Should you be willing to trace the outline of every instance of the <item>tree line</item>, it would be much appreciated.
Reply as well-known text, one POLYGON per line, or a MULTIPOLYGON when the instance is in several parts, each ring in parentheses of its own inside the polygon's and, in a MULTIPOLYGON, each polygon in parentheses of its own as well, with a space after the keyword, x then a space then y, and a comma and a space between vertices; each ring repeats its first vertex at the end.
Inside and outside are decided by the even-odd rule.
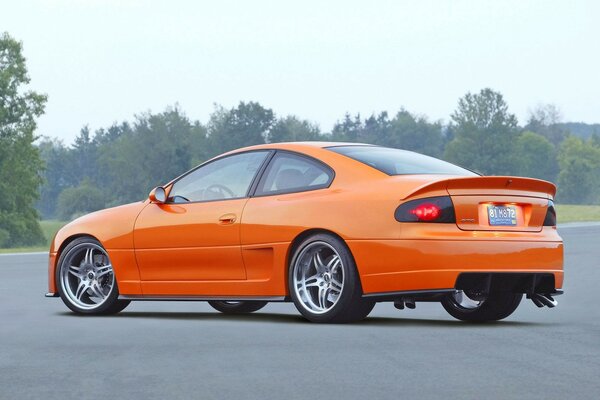
POLYGON ((521 127, 500 93, 486 88, 477 93, 469 93, 461 97, 448 125, 402 109, 393 115, 383 112, 366 117, 346 115, 336 123, 331 132, 322 132, 317 125, 295 116, 277 117, 273 110, 254 102, 242 102, 230 109, 217 107, 206 124, 190 120, 179 107, 171 107, 160 113, 146 113, 136 116, 134 120, 100 129, 92 134, 87 127, 83 128, 71 147, 56 139, 43 138, 37 146, 46 166, 37 207, 43 217, 67 219, 93 210, 143 199, 152 187, 162 184, 205 160, 226 151, 253 144, 313 140, 361 142, 406 149, 444 159, 486 175, 518 175, 548 180, 559 184, 558 201, 577 204, 600 203, 600 137, 597 133, 585 140, 568 132, 558 120, 558 111, 551 105, 543 106, 534 111, 525 125, 521 127))
POLYGON ((37 244, 44 240, 37 221, 39 216, 67 220, 94 210, 144 199, 152 188, 168 181, 203 161, 229 150, 254 144, 312 140, 361 142, 405 149, 441 158, 486 175, 519 175, 549 180, 558 184, 557 202, 578 204, 600 204, 600 135, 586 130, 586 139, 571 133, 570 126, 582 129, 582 125, 562 123, 559 110, 551 105, 540 106, 533 112, 522 126, 511 112, 501 93, 488 88, 462 96, 448 122, 436 121, 402 108, 393 114, 384 111, 367 116, 345 114, 329 132, 323 132, 318 125, 297 116, 277 116, 273 110, 255 102, 241 102, 231 109, 217 106, 207 122, 192 120, 178 107, 169 107, 158 113, 142 113, 127 121, 92 131, 87 126, 82 128, 72 145, 53 138, 35 136, 36 118, 43 114, 46 96, 25 89, 29 81, 20 43, 5 34, 0 37, 0 195, 0 247, 37 244))

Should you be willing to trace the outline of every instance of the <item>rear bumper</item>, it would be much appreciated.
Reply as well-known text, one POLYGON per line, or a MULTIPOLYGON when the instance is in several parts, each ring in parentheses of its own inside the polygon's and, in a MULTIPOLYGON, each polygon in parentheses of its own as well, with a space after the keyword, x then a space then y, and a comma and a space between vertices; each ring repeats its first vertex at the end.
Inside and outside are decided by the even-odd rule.
POLYGON ((348 240, 348 244, 356 261, 364 294, 382 294, 388 292, 403 292, 452 289, 459 283, 459 275, 467 273, 512 273, 549 274, 554 277, 554 290, 562 288, 563 282, 563 244, 559 241, 449 240, 348 240))

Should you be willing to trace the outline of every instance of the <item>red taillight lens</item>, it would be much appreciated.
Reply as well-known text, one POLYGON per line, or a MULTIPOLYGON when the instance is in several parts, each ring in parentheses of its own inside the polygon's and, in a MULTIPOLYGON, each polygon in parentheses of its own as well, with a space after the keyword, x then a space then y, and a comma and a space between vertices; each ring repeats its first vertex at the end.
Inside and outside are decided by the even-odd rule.
POLYGON ((409 212, 417 217, 421 221, 431 221, 435 220, 439 217, 441 213, 441 209, 437 205, 430 203, 425 203, 417 206, 411 210, 409 212))
POLYGON ((435 197, 413 200, 400 205, 396 210, 395 215, 396 220, 400 222, 422 222, 445 223, 455 223, 455 214, 453 204, 449 196, 442 196, 440 197, 435 197))

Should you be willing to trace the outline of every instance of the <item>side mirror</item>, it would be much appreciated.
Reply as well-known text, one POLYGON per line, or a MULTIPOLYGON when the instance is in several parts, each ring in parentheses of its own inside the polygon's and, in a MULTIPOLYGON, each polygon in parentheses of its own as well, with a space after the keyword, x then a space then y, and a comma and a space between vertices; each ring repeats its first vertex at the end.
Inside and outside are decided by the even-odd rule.
POLYGON ((157 203, 161 204, 166 202, 166 193, 164 188, 160 186, 155 188, 150 192, 149 196, 149 200, 153 203, 157 203))

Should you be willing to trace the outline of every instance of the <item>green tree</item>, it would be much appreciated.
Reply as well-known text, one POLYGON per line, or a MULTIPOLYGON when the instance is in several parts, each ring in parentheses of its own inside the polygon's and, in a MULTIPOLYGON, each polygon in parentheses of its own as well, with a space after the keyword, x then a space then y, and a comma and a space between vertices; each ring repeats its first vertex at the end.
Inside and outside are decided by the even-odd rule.
POLYGON ((363 125, 361 119, 360 114, 358 114, 353 118, 347 113, 346 113, 343 120, 336 122, 333 128, 330 136, 331 140, 341 142, 361 142, 363 134, 363 125))
POLYGON ((72 149, 71 156, 74 164, 72 167, 76 168, 80 177, 79 183, 85 178, 94 179, 99 172, 96 166, 98 153, 98 145, 88 127, 89 126, 84 126, 80 131, 79 135, 75 139, 72 149))
POLYGON ((337 141, 360 142, 404 149, 439 157, 443 152, 444 140, 441 123, 429 123, 425 117, 414 115, 402 108, 391 121, 386 111, 373 115, 363 121, 359 115, 352 117, 347 113, 341 122, 336 123, 332 131, 331 139, 337 141))
POLYGON ((286 118, 278 119, 270 130, 269 133, 269 142, 272 143, 288 142, 293 141, 313 141, 320 140, 321 136, 319 127, 306 120, 302 120, 294 116, 287 116, 286 118))
POLYGON ((101 128, 96 131, 93 139, 97 146, 101 147, 101 146, 115 141, 125 134, 129 134, 131 131, 131 127, 128 122, 124 122, 120 124, 114 124, 107 129, 101 128))
POLYGON ((442 131, 441 122, 431 123, 424 117, 415 115, 403 109, 402 108, 390 122, 389 137, 388 142, 379 144, 409 150, 436 157, 441 157, 444 147, 444 137, 442 131))
POLYGON ((514 150, 514 154, 516 166, 516 174, 523 176, 537 178, 555 182, 559 169, 557 158, 556 150, 550 141, 543 136, 533 132, 525 131, 518 138, 515 144, 514 150))
POLYGON ((559 149, 559 154, 558 158, 560 167, 560 173, 558 179, 558 187, 557 200, 567 203, 582 204, 600 203, 600 147, 594 146, 592 141, 586 142, 575 136, 570 136, 563 141, 559 149))
POLYGON ((102 172, 96 182, 112 195, 107 200, 107 205, 116 205, 143 199, 153 187, 166 183, 207 158, 206 139, 206 129, 197 122, 193 123, 177 107, 158 114, 141 114, 131 128, 126 127, 120 134, 115 135, 116 139, 103 144, 99 149, 97 168, 102 172))
POLYGON ((505 175, 514 173, 513 145, 518 135, 517 124, 517 118, 512 114, 508 112, 508 107, 501 93, 485 88, 477 94, 468 93, 459 100, 458 107, 451 117, 454 124, 453 130, 455 137, 445 148, 445 158, 450 161, 463 166, 486 174, 505 175))
POLYGON ((530 112, 529 118, 527 123, 525 129, 539 134, 545 137, 553 144, 557 146, 567 137, 568 132, 561 123, 562 121, 562 115, 558 107, 552 104, 538 105, 534 110, 530 112))
POLYGON ((18 246, 39 244, 45 241, 38 222, 38 215, 33 206, 38 196, 38 188, 42 181, 40 173, 43 167, 38 150, 33 144, 35 140, 36 119, 43 114, 46 101, 46 96, 27 89, 26 87, 30 81, 20 43, 5 33, 0 36, 0 194, 0 236, 3 246, 18 246))
POLYGON ((399 147, 399 143, 396 143, 393 139, 394 134, 396 131, 392 132, 392 121, 388 118, 388 113, 384 111, 377 115, 373 114, 365 120, 361 127, 357 138, 359 142, 363 142, 371 144, 375 144, 394 147, 399 147))
POLYGON ((56 208, 59 195, 64 189, 77 186, 82 179, 80 172, 75 165, 72 151, 57 139, 43 138, 38 145, 40 154, 45 166, 43 173, 44 184, 40 188, 40 196, 37 205, 37 209, 41 214, 42 218, 49 219, 56 217, 56 208))
POLYGON ((273 110, 264 108, 258 102, 240 102, 237 107, 229 110, 227 110, 219 106, 211 116, 208 128, 210 149, 212 150, 212 156, 241 147, 265 143, 268 134, 275 121, 273 110))
POLYGON ((58 197, 57 214, 60 219, 67 221, 84 214, 102 209, 105 205, 105 196, 103 192, 88 180, 86 178, 79 187, 69 188, 62 191, 58 197))
POLYGON ((594 175, 594 167, 589 161, 582 159, 569 159, 561 170, 558 179, 558 184, 557 201, 569 204, 591 204, 596 202, 597 198, 597 190, 593 187, 598 181, 594 175))

